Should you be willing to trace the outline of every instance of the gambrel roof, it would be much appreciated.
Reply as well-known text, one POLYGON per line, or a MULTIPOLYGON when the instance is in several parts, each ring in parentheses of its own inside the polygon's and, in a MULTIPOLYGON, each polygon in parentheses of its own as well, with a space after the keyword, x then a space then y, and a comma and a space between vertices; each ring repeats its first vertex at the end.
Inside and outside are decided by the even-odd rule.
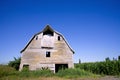
POLYGON ((63 36, 63 35, 58 32, 54 30, 48 25, 42 30, 42 31, 34 35, 27 44, 21 51, 21 54, 24 50, 25 52, 25 50, 29 45, 35 37, 41 33, 42 33, 49 29, 50 31, 54 32, 62 37, 65 42, 69 48, 73 53, 74 55, 74 51, 73 50, 67 42, 63 36))

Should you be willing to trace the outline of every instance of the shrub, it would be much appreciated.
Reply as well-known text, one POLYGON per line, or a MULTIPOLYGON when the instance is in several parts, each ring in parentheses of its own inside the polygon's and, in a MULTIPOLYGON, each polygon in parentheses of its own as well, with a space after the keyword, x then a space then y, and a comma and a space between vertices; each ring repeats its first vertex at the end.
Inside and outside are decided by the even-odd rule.
POLYGON ((16 68, 14 69, 19 70, 19 67, 21 59, 19 56, 19 58, 15 58, 14 56, 14 60, 9 62, 8 65, 11 67, 16 68))

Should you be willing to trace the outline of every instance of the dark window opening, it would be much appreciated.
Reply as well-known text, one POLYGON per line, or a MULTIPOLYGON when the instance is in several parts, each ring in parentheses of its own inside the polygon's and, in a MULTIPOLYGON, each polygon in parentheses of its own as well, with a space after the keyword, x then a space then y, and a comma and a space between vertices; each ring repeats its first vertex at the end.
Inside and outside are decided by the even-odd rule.
POLYGON ((48 30, 44 32, 43 31, 43 35, 46 35, 53 36, 54 34, 52 31, 48 30))
POLYGON ((58 41, 60 41, 60 36, 58 36, 58 41))
POLYGON ((27 64, 23 65, 23 70, 29 70, 29 66, 30 65, 27 64))
POLYGON ((46 57, 50 57, 50 52, 47 51, 46 53, 46 57))
POLYGON ((59 70, 63 70, 67 68, 68 68, 68 64, 55 64, 55 73, 59 71, 59 70))
POLYGON ((38 36, 36 36, 36 40, 38 40, 38 36))

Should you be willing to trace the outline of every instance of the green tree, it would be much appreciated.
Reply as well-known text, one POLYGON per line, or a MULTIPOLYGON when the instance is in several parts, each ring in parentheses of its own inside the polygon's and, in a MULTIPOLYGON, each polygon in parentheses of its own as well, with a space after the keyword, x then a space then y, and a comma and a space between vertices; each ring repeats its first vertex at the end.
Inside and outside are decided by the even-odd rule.
POLYGON ((79 64, 81 64, 81 60, 79 58, 79 64))
POLYGON ((118 56, 118 60, 120 60, 120 56, 118 56))
POLYGON ((104 59, 106 60, 104 61, 110 61, 110 58, 108 57, 104 59))
POLYGON ((14 57, 14 60, 9 62, 8 65, 16 69, 17 70, 19 70, 19 67, 21 59, 20 57, 18 58, 14 57))

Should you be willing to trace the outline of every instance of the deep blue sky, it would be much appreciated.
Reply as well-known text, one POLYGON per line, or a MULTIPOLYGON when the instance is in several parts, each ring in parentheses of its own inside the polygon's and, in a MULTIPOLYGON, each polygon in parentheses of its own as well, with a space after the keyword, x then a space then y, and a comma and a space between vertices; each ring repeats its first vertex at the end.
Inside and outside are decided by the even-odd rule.
POLYGON ((80 58, 82 62, 88 62, 103 61, 106 57, 110 57, 111 60, 114 56, 116 59, 119 54, 120 56, 120 1, 118 0, 0 0, 0 64, 2 63, 6 63, 13 59, 13 57, 17 57, 21 56, 20 52, 24 47, 26 44, 35 33, 37 33, 42 30, 48 24, 50 24, 52 28, 59 32, 63 34, 66 39, 75 52, 74 57, 74 62, 78 62, 79 58, 80 58))

